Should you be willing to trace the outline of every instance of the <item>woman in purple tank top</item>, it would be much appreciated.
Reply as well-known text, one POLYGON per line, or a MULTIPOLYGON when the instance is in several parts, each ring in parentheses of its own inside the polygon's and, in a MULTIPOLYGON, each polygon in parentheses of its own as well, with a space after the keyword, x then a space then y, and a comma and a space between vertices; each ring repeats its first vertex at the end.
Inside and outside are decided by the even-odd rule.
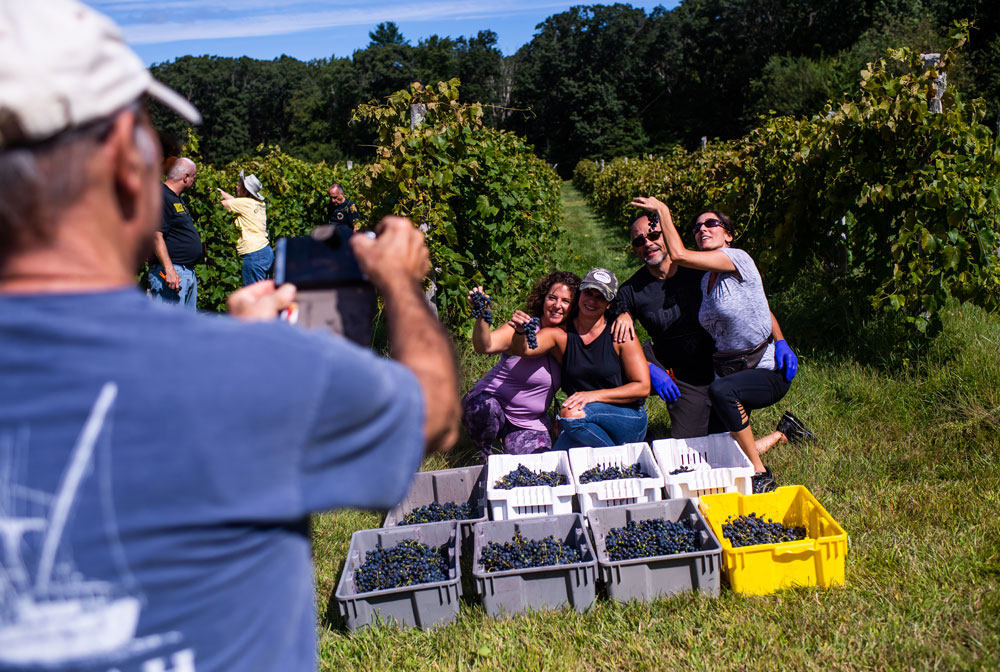
MULTIPOLYGON (((529 294, 525 312, 517 310, 510 321, 491 331, 488 322, 478 317, 473 327, 473 343, 475 351, 482 354, 501 354, 500 360, 472 389, 463 399, 462 423, 484 460, 491 452, 498 438, 505 453, 524 454, 547 451, 551 448, 551 422, 548 412, 560 380, 558 363, 550 357, 522 358, 509 352, 515 333, 515 319, 520 325, 535 317, 539 318, 541 327, 564 328, 580 278, 573 273, 556 271, 539 280, 529 294)), ((483 291, 478 286, 469 294, 470 304, 474 293, 483 291)))

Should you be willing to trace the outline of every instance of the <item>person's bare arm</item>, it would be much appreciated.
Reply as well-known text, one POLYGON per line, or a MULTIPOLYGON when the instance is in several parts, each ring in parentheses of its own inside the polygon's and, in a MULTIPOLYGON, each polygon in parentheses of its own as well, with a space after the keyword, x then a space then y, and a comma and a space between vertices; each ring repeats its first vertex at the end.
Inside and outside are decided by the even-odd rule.
POLYGON ((361 268, 382 295, 389 327, 392 356, 415 374, 423 391, 426 410, 424 432, 428 452, 445 451, 451 448, 457 439, 460 410, 456 364, 448 335, 431 311, 421 287, 421 281, 429 269, 429 255, 422 233, 407 219, 391 216, 384 218, 376 228, 377 240, 361 235, 352 236, 351 245, 361 268))
POLYGON ((175 291, 179 290, 180 284, 179 276, 174 268, 169 255, 162 232, 158 231, 154 234, 153 246, 154 244, 154 252, 164 269, 164 280, 168 288, 175 291))
POLYGON ((772 331, 774 341, 784 340, 780 326, 776 318, 772 312, 770 312, 771 317, 772 331))
POLYGON ((666 204, 654 197, 635 197, 630 205, 649 211, 654 211, 658 214, 668 251, 670 257, 679 265, 700 270, 724 272, 731 272, 736 271, 736 267, 727 254, 720 249, 716 250, 690 250, 686 248, 673 222, 670 211, 666 204))
POLYGON ((525 324, 532 318, 521 311, 515 311, 509 324, 513 330, 512 340, 507 352, 513 355, 531 357, 539 357, 550 352, 560 365, 566 344, 566 333, 561 327, 550 327, 539 329, 536 333, 536 348, 528 348, 523 329, 525 324))
POLYGON ((627 340, 631 340, 635 339, 634 321, 630 313, 625 311, 618 316, 613 323, 612 328, 612 336, 615 343, 621 343, 627 340))
POLYGON ((235 197, 229 194, 222 189, 217 187, 217 191, 221 194, 221 203, 226 210, 231 210, 230 200, 231 202, 235 197))

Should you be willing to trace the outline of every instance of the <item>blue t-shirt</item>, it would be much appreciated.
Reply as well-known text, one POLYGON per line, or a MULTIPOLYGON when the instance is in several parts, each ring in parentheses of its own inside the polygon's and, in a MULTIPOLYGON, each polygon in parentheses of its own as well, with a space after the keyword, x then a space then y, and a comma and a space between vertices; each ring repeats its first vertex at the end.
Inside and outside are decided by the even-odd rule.
POLYGON ((73 295, 0 296, 0 569, 0 670, 249 670, 314 670, 316 621, 308 519, 310 512, 341 507, 388 508, 403 498, 423 455, 423 399, 415 377, 404 367, 334 336, 305 332, 281 323, 244 323, 225 317, 199 316, 175 306, 156 304, 133 289, 73 295))

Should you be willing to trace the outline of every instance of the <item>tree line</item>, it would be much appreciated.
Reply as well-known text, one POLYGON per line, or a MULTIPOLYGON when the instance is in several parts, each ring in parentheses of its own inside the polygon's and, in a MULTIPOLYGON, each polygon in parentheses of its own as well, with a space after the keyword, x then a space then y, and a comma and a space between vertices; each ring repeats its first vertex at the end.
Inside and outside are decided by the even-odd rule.
MULTIPOLYGON (((394 23, 383 23, 369 33, 370 43, 349 57, 302 61, 286 56, 270 60, 191 55, 152 67, 157 77, 189 97, 206 116, 200 132, 202 159, 220 165, 265 145, 280 145, 285 152, 308 161, 370 160, 374 153, 375 130, 351 118, 358 105, 380 100, 416 81, 428 83, 460 78, 462 101, 483 103, 485 124, 522 134, 541 156, 567 174, 580 159, 667 152, 674 146, 695 147, 701 138, 736 139, 758 125, 761 113, 807 116, 817 113, 827 99, 839 100, 855 90, 864 64, 883 56, 886 48, 905 45, 919 51, 944 51, 952 23, 960 18, 973 20, 968 47, 950 74, 949 87, 986 101, 985 123, 995 130, 1000 123, 1000 3, 988 0, 759 0, 683 0, 676 8, 647 11, 625 4, 578 6, 554 15, 539 24, 531 41, 510 57, 502 56, 493 31, 482 31, 472 38, 432 36, 412 45, 394 23)), ((172 116, 154 109, 154 122, 169 135, 183 139, 187 130, 172 116)))

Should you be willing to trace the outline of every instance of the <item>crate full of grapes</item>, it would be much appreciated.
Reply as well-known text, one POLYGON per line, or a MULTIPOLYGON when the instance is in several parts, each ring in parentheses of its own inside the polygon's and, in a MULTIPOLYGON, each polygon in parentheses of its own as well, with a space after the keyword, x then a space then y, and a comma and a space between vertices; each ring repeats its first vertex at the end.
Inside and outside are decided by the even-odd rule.
POLYGON ((348 629, 353 630, 379 622, 394 621, 401 626, 414 626, 424 628, 451 622, 458 614, 461 591, 459 563, 458 522, 450 521, 389 528, 359 530, 352 535, 347 557, 335 594, 338 607, 348 629))
POLYGON ((597 558, 598 575, 606 587, 608 597, 623 602, 631 600, 649 601, 661 597, 697 590, 709 596, 718 596, 721 579, 721 546, 692 499, 685 498, 610 508, 592 509, 588 515, 597 558))
POLYGON ((817 586, 825 588, 844 583, 848 537, 844 530, 803 485, 783 486, 772 492, 753 495, 735 493, 707 495, 700 499, 701 509, 722 545, 723 572, 734 591, 746 594, 768 594, 780 589, 795 586, 817 586))
POLYGON ((492 520, 505 520, 572 513, 575 493, 568 457, 566 451, 552 451, 543 453, 524 455, 489 455, 487 466, 487 495, 492 520))
POLYGON ((489 615, 495 616, 531 610, 549 610, 568 606, 580 612, 587 610, 595 599, 595 557, 580 514, 571 514, 479 523, 474 526, 473 578, 476 591, 489 615))
POLYGON ((727 432, 700 437, 681 439, 661 439, 653 442, 653 453, 663 474, 667 499, 689 497, 698 499, 701 495, 734 492, 748 494, 752 493, 752 479, 754 468, 747 457, 727 432))
POLYGON ((623 445, 607 447, 582 447, 569 449, 569 460, 581 513, 585 515, 592 509, 657 501, 662 499, 663 477, 648 443, 631 443, 623 445))
POLYGON ((463 554, 471 554, 472 526, 488 519, 486 496, 486 469, 484 465, 465 467, 416 473, 408 493, 400 503, 388 512, 382 526, 386 528, 446 520, 459 520, 463 554))

